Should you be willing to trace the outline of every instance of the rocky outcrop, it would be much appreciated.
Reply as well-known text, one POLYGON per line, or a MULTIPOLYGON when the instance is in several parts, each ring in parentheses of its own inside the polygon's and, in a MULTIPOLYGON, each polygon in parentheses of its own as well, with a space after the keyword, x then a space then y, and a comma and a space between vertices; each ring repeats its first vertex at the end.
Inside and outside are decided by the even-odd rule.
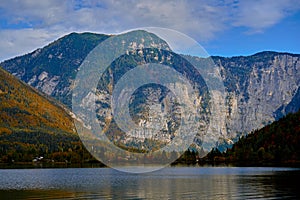
POLYGON ((268 52, 263 52, 247 57, 219 58, 218 56, 214 58, 216 64, 220 67, 223 80, 227 92, 226 105, 227 109, 226 114, 226 124, 228 134, 244 134, 260 128, 272 122, 285 115, 290 111, 294 112, 300 109, 298 92, 300 84, 300 55, 296 55, 284 53, 268 52))

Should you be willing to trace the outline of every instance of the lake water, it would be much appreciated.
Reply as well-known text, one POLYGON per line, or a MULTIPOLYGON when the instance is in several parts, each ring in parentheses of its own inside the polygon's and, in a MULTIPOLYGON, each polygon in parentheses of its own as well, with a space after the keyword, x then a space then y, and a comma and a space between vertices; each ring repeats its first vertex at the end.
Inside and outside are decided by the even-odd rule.
POLYGON ((0 199, 162 199, 258 199, 300 199, 300 189, 299 185, 300 175, 300 169, 287 168, 225 167, 169 167, 158 171, 144 174, 133 174, 120 172, 109 168, 39 169, 8 169, 0 170, 0 199))

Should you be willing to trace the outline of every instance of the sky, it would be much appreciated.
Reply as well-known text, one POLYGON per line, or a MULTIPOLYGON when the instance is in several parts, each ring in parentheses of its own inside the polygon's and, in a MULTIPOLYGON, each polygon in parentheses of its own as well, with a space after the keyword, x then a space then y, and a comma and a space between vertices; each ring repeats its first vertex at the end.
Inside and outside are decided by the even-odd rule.
POLYGON ((200 0, 150 0, 104 0, 100 1, 92 0, 46 0, 42 1, 36 0, 0 0, 0 61, 28 53, 49 43, 71 32, 89 32, 113 34, 140 27, 159 27, 172 29, 184 33, 197 41, 211 55, 228 56, 249 55, 265 50, 296 53, 300 53, 300 0, 294 0, 200 0))

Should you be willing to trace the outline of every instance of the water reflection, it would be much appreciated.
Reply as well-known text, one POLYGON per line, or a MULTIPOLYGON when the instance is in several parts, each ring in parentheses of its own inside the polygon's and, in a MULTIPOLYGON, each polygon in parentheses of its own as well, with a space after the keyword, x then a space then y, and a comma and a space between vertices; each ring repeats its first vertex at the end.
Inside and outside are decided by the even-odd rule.
POLYGON ((110 169, 43 169, 21 170, 0 170, 0 198, 3 199, 300 199, 300 195, 296 184, 300 177, 300 171, 281 168, 181 168, 167 168, 153 173, 141 174, 133 174, 123 173, 110 169))

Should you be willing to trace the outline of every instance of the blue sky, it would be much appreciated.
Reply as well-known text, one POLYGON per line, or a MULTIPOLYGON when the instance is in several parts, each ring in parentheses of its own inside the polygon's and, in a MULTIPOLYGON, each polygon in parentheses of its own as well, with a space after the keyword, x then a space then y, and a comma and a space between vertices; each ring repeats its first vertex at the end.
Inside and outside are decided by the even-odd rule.
POLYGON ((241 55, 247 55, 266 50, 300 53, 300 42, 299 38, 300 26, 300 0, 212 0, 208 1, 204 0, 179 1, 155 0, 151 1, 133 0, 122 1, 118 0, 104 0, 100 1, 94 0, 71 0, 67 1, 61 0, 42 1, 30 0, 5 0, 0 2, 0 61, 27 53, 44 46, 56 39, 71 32, 118 33, 130 29, 150 26, 168 28, 182 32, 196 40, 207 50, 210 55, 232 56, 241 55))

